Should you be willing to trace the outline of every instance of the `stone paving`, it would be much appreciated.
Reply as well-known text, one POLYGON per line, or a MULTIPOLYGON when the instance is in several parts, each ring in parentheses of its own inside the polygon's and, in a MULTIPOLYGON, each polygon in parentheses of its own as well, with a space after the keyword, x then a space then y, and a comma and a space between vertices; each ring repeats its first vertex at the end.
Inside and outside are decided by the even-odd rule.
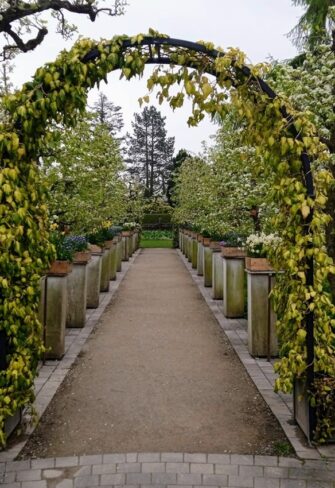
POLYGON ((177 486, 190 487, 271 488, 335 488, 335 463, 324 460, 309 460, 305 462, 301 460, 282 457, 227 454, 177 453, 169 453, 143 453, 111 454, 58 458, 41 459, 0 464, 0 478, 3 488, 92 488, 96 487, 163 488, 171 488, 177 486))
MULTIPOLYGON (((262 395, 281 424, 300 459, 284 457, 230 454, 186 453, 129 453, 94 455, 13 461, 23 446, 22 443, 0 454, 0 485, 4 488, 92 488, 96 487, 135 488, 171 488, 177 486, 189 487, 270 488, 335 488, 335 451, 334 446, 318 449, 306 446, 298 428, 292 425, 292 402, 289 395, 278 395, 273 392, 273 382, 275 377, 270 363, 264 360, 254 359, 248 354, 246 344, 246 320, 227 320, 221 312, 222 302, 211 298, 210 289, 203 287, 202 278, 197 276, 183 256, 179 253, 210 308, 229 338, 236 352, 262 395)), ((67 351, 62 361, 47 361, 41 368, 39 376, 36 380, 36 409, 42 414, 89 336, 135 258, 136 253, 129 263, 123 263, 123 271, 118 276, 118 281, 112 282, 110 292, 103 294, 99 309, 88 311, 86 326, 80 330, 68 329, 66 339, 67 351)))

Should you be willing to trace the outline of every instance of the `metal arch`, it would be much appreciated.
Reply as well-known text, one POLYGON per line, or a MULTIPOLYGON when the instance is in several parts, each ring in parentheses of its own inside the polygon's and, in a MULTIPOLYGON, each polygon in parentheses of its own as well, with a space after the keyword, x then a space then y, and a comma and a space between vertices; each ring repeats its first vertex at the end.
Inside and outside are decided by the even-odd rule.
MULTIPOLYGON (((205 46, 199 43, 166 37, 144 37, 141 42, 137 42, 133 43, 130 39, 124 39, 122 45, 122 50, 145 46, 149 47, 154 46, 159 49, 162 46, 169 46, 184 49, 205 55, 213 61, 217 58, 225 56, 224 52, 214 49, 209 49, 205 46)), ((306 339, 307 357, 307 367, 306 376, 308 389, 313 391, 314 377, 314 312, 309 310, 306 315, 306 327, 307 335, 306 339)), ((302 168, 305 186, 309 198, 315 199, 315 194, 313 178, 309 156, 305 150, 301 156, 302 168)), ((261 89, 271 100, 275 99, 277 95, 263 79, 252 74, 250 68, 246 66, 235 67, 236 72, 239 72, 251 80, 256 82, 261 89)), ((282 116, 287 120, 289 129, 293 137, 299 140, 302 140, 301 134, 297 130, 293 123, 293 118, 284 105, 280 109, 282 116)), ((309 256, 306 260, 307 268, 305 272, 306 276, 306 284, 313 287, 314 281, 314 258, 309 256)), ((165 52, 164 57, 160 57, 160 49, 158 57, 153 57, 150 48, 150 56, 145 64, 176 64, 165 52)), ((310 441, 316 426, 316 420, 315 409, 310 407, 309 416, 309 421, 310 441)), ((93 49, 82 58, 82 62, 86 63, 99 57, 100 53, 98 49, 93 49)), ((310 227, 313 217, 313 207, 304 226, 306 234, 312 232, 310 227)), ((213 69, 207 67, 205 71, 214 76, 218 76, 213 63, 212 65, 213 69)), ((198 68, 189 63, 187 67, 194 68, 198 68)), ((312 299, 308 300, 311 304, 312 299)))
MULTIPOLYGON (((214 60, 219 57, 225 56, 225 53, 216 49, 209 49, 205 46, 199 43, 178 39, 162 37, 144 37, 141 42, 137 42, 133 43, 129 38, 122 41, 122 50, 144 46, 156 46, 154 47, 166 46, 177 47, 203 54, 214 60)), ((235 67, 236 71, 240 71, 245 76, 256 82, 261 89, 271 100, 275 99, 277 95, 267 83, 262 78, 254 76, 251 72, 250 68, 246 66, 235 67)), ((311 168, 310 160, 307 153, 303 153, 301 157, 307 195, 312 198, 315 196, 313 178, 311 168)), ((289 125, 289 129, 295 138, 301 140, 301 136, 292 123, 292 117, 287 111, 286 107, 282 106, 280 110, 283 116, 287 121, 289 125)), ((147 60, 146 64, 176 64, 166 54, 164 57, 158 56, 157 58, 152 56, 147 60)), ((99 57, 101 53, 98 49, 93 49, 82 58, 82 62, 86 63, 99 57)), ((208 68, 205 71, 214 76, 218 76, 213 66, 212 70, 208 68)), ((190 67, 195 67, 191 65, 190 67)))

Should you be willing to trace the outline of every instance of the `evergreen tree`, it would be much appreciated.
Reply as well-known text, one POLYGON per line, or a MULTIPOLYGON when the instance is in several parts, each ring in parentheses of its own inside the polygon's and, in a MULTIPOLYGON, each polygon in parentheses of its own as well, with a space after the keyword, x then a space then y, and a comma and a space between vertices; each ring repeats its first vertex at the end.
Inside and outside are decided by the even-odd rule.
POLYGON ((165 118, 161 114, 154 106, 144 108, 141 113, 134 113, 134 123, 132 121, 133 135, 127 135, 127 156, 128 170, 131 176, 143 185, 144 189, 144 193, 146 197, 151 197, 155 195, 166 195, 167 184, 171 171, 171 163, 174 150, 174 137, 167 137, 167 132, 165 128, 165 118))
POLYGON ((115 138, 120 139, 118 135, 121 131, 124 125, 122 112, 121 111, 121 107, 116 105, 112 102, 108 100, 107 96, 103 93, 99 91, 97 101, 93 104, 92 110, 95 115, 96 123, 102 124, 106 126, 110 134, 115 138))
POLYGON ((192 157, 185 149, 180 149, 176 156, 172 160, 170 177, 167 183, 167 199, 170 206, 175 206, 174 197, 173 199, 175 189, 176 181, 179 171, 183 163, 187 159, 192 157))
POLYGON ((290 33, 291 36, 295 45, 300 48, 305 49, 306 47, 313 48, 327 37, 331 32, 335 41, 334 34, 334 21, 329 14, 330 8, 335 6, 335 0, 292 0, 294 5, 300 5, 306 8, 304 13, 299 20, 298 24, 294 27, 290 33))

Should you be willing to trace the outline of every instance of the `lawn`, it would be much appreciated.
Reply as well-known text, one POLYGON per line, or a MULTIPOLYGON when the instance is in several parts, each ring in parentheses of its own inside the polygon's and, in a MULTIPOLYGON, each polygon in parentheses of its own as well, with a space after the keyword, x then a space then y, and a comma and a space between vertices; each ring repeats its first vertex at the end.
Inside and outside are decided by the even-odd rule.
POLYGON ((160 240, 159 239, 155 240, 147 240, 141 239, 140 243, 140 247, 143 248, 172 248, 172 243, 173 243, 172 239, 168 239, 160 240))
POLYGON ((141 233, 140 248, 172 248, 173 244, 173 233, 168 230, 153 230, 151 231, 144 231, 141 233))

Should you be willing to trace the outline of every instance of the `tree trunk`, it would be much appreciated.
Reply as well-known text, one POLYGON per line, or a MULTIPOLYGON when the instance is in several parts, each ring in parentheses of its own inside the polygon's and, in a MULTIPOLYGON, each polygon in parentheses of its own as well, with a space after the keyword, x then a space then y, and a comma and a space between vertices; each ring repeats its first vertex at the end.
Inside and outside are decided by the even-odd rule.
POLYGON ((145 132, 146 130, 145 147, 145 154, 146 158, 145 163, 145 183, 146 193, 149 188, 149 157, 148 138, 148 128, 146 125, 145 132))

